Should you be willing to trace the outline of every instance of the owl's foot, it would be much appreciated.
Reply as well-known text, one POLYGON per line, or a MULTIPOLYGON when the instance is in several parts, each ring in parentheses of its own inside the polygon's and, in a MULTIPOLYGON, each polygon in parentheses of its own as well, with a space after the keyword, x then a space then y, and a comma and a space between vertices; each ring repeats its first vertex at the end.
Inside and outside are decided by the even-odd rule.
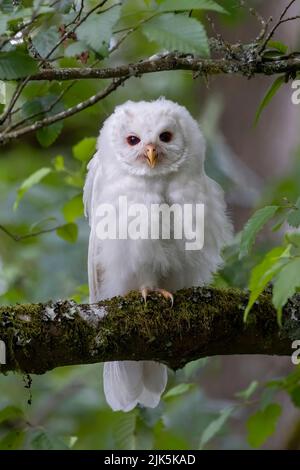
POLYGON ((155 288, 151 289, 147 288, 142 288, 141 291, 142 296, 146 305, 147 301, 147 296, 152 292, 157 292, 161 294, 166 300, 170 300, 171 306, 172 307, 173 307, 174 299, 173 294, 168 291, 164 289, 160 288, 155 288))

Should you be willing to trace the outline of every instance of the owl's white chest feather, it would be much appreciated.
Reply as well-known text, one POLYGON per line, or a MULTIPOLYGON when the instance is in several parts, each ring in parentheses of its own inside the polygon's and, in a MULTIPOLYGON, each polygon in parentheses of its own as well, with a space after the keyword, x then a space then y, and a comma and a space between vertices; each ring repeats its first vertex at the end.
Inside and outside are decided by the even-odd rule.
POLYGON ((156 178, 142 178, 130 175, 125 175, 120 178, 107 178, 107 175, 102 175, 98 186, 96 206, 102 203, 113 205, 116 209, 118 216, 120 197, 125 197, 129 206, 133 204, 141 204, 150 210, 152 204, 166 204, 171 205, 178 202, 181 206, 192 203, 201 203, 207 206, 209 218, 206 222, 206 234, 208 238, 205 251, 186 251, 184 239, 133 239, 97 240, 97 263, 102 272, 102 280, 100 290, 103 298, 115 295, 122 295, 130 290, 139 289, 143 287, 154 287, 161 286, 173 291, 188 286, 205 282, 209 279, 212 269, 220 262, 217 248, 214 243, 210 234, 214 227, 214 217, 218 211, 213 215, 214 198, 207 192, 209 180, 196 174, 176 174, 156 178))

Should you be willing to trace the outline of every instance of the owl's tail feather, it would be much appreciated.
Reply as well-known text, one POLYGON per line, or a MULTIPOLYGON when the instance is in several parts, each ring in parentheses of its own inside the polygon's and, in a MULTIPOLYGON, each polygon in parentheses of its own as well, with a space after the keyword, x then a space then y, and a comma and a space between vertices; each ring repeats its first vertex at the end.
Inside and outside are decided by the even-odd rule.
POLYGON ((167 366, 151 361, 123 361, 121 362, 106 362, 104 365, 104 390, 107 402, 114 411, 122 410, 127 412, 133 409, 138 403, 147 407, 153 408, 157 406, 160 400, 161 395, 166 387, 167 379, 167 366))

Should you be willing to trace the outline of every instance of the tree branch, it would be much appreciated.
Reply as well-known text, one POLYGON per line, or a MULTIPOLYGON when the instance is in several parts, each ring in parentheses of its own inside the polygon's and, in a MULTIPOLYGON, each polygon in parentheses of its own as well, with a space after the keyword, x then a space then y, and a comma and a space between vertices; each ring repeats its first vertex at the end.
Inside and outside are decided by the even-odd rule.
POLYGON ((181 54, 171 53, 130 64, 113 67, 103 68, 76 68, 46 69, 36 74, 31 76, 30 80, 46 80, 51 81, 56 80, 60 81, 78 79, 101 79, 118 78, 130 76, 140 76, 144 74, 164 71, 181 70, 185 70, 192 71, 204 76, 224 74, 239 75, 250 77, 256 74, 272 75, 281 73, 292 74, 300 71, 300 53, 294 53, 288 56, 284 56, 275 60, 268 58, 249 56, 248 52, 253 45, 237 45, 230 48, 238 54, 235 59, 230 58, 212 59, 202 59, 191 55, 183 56, 181 54))
POLYGON ((11 370, 40 374, 59 366, 93 363, 116 360, 155 360, 166 364, 174 369, 182 367, 190 361, 203 357, 216 355, 245 354, 292 355, 292 341, 300 338, 300 294, 293 295, 284 310, 282 329, 278 326, 270 292, 264 292, 254 306, 247 324, 243 324, 243 313, 249 297, 246 292, 234 289, 202 288, 198 287, 179 291, 175 295, 174 307, 172 309, 168 302, 153 294, 148 301, 146 307, 138 293, 132 292, 125 297, 117 297, 91 305, 79 305, 72 301, 59 301, 54 303, 7 306, 0 307, 0 337, 6 346, 7 364, 0 367, 3 372, 11 370))
MULTIPOLYGON (((255 45, 228 45, 225 53, 224 45, 212 42, 213 49, 218 52, 223 52, 224 56, 218 59, 201 59, 188 54, 168 53, 131 64, 105 68, 80 68, 46 69, 26 79, 22 84, 35 80, 59 81, 85 79, 113 79, 106 89, 66 110, 51 116, 46 117, 31 124, 22 126, 24 120, 9 125, 0 132, 0 145, 36 131, 42 128, 74 115, 102 100, 129 78, 133 76, 139 77, 144 74, 162 71, 187 70, 194 72, 195 76, 203 76, 223 74, 240 74, 249 78, 256 74, 270 75, 284 73, 288 76, 293 76, 300 71, 300 53, 295 52, 289 55, 275 58, 265 58, 255 53, 255 45)), ((6 118, 17 100, 13 100, 12 104, 2 117, 1 122, 6 118)))

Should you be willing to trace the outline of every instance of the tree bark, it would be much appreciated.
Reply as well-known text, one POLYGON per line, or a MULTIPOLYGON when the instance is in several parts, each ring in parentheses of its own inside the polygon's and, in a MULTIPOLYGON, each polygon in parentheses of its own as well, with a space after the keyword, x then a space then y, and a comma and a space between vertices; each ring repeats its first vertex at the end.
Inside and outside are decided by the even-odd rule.
POLYGON ((247 324, 243 323, 243 313, 248 301, 248 293, 237 289, 202 288, 197 287, 179 291, 175 295, 175 301, 173 307, 165 300, 153 293, 145 305, 139 293, 131 292, 125 297, 117 297, 94 304, 79 305, 72 301, 61 301, 36 304, 5 306, 0 307, 0 340, 4 342, 6 349, 6 364, 0 366, 2 372, 11 371, 40 374, 59 366, 93 363, 116 360, 153 360, 161 362, 173 369, 181 368, 188 362, 205 356, 240 354, 292 355, 292 342, 300 337, 300 294, 293 295, 284 309, 282 328, 278 326, 270 292, 266 291, 261 295, 250 313, 247 324))
POLYGON ((217 75, 221 74, 242 75, 249 77, 259 74, 269 75, 284 74, 291 76, 300 71, 300 53, 295 53, 275 59, 262 58, 259 54, 255 54, 251 49, 251 45, 241 45, 239 50, 238 48, 234 49, 235 53, 235 57, 215 59, 203 59, 195 57, 192 54, 184 56, 176 53, 169 53, 161 57, 159 56, 134 63, 109 68, 74 68, 46 69, 30 77, 30 80, 57 80, 61 81, 79 79, 98 79, 127 78, 131 76, 140 76, 149 73, 177 70, 186 70, 195 72, 199 76, 217 75))

